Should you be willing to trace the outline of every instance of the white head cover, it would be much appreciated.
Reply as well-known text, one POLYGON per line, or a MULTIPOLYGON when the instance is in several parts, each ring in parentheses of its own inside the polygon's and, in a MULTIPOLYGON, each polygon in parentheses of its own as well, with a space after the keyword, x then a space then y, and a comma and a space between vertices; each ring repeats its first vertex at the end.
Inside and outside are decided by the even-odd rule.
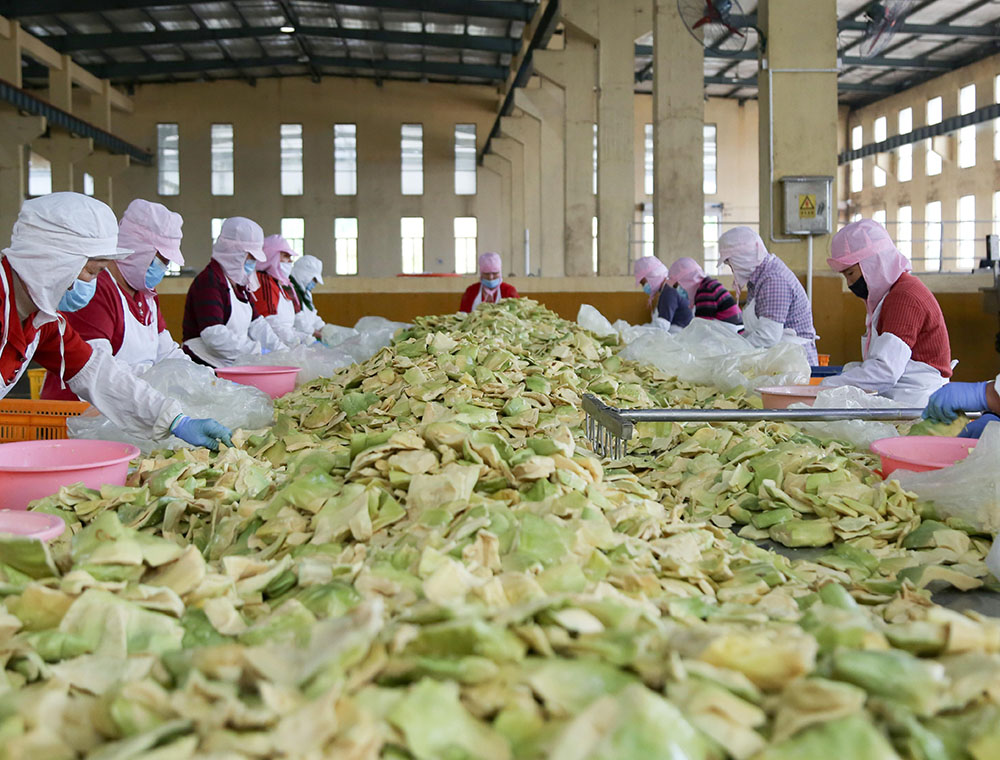
POLYGON ((135 199, 129 205, 123 215, 119 226, 118 243, 121 247, 131 249, 136 252, 123 261, 118 262, 119 271, 133 290, 146 291, 145 279, 146 273, 158 251, 168 262, 184 265, 184 259, 180 249, 183 219, 180 214, 171 211, 161 204, 141 199, 135 199))
POLYGON ((133 254, 132 249, 118 248, 118 222, 111 208, 97 199, 73 192, 59 192, 24 201, 13 228, 10 246, 2 252, 24 284, 38 312, 34 321, 36 327, 55 320, 59 301, 77 278, 89 259, 121 259, 133 254))
POLYGON ((304 289, 314 278, 320 285, 324 282, 322 276, 323 265, 321 260, 314 256, 306 254, 299 258, 293 265, 291 276, 304 289))
POLYGON ((718 243, 720 262, 729 264, 733 270, 737 287, 741 289, 748 283, 753 272, 765 259, 768 255, 767 249, 759 235, 750 228, 745 226, 740 226, 729 230, 720 237, 718 243))
POLYGON ((223 222, 219 235, 213 246, 212 259, 218 261, 231 281, 255 292, 260 286, 255 272, 248 274, 245 269, 246 256, 250 254, 258 263, 264 262, 266 258, 262 248, 264 236, 261 226, 248 218, 240 217, 230 217, 223 222))

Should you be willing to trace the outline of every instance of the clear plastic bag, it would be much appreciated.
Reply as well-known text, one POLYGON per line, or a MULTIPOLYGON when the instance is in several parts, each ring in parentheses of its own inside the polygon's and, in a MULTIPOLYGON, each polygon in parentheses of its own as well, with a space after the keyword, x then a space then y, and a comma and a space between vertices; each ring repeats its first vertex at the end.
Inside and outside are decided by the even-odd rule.
MULTIPOLYGON (((270 425, 273 420, 273 407, 270 397, 255 388, 230 382, 217 377, 212 369, 184 359, 167 359, 153 366, 140 376, 157 391, 180 402, 185 414, 195 418, 212 417, 233 430, 238 428, 255 429, 270 425)), ((157 448, 176 448, 189 446, 172 435, 163 442, 134 438, 120 429, 104 416, 92 409, 87 414, 66 420, 69 437, 119 441, 135 445, 146 454, 157 448)))
MULTIPOLYGON (((924 501, 933 501, 937 512, 943 518, 957 518, 972 526, 978 531, 996 535, 1000 530, 1000 423, 994 422, 986 426, 976 446, 967 457, 950 467, 926 472, 894 471, 889 477, 897 480, 906 490, 914 492, 924 501)), ((1000 551, 995 544, 986 561, 991 571, 1000 578, 1000 551)))
POLYGON ((577 322, 582 328, 590 331, 600 337, 606 337, 611 335, 618 334, 616 328, 611 324, 609 320, 600 313, 598 309, 588 304, 581 304, 577 318, 577 322))
POLYGON ((370 358, 384 347, 390 345, 393 337, 398 330, 408 326, 408 323, 394 322, 383 317, 373 316, 367 316, 360 318, 353 328, 358 334, 344 341, 337 346, 339 350, 348 354, 357 362, 363 362, 370 358))
POLYGON ((348 340, 358 336, 359 332, 354 328, 331 324, 325 324, 321 332, 321 338, 323 343, 329 348, 333 348, 338 346, 348 340))
MULTIPOLYGON (((807 433, 821 439, 833 439, 846 441, 860 448, 867 450, 875 440, 898 436, 899 432, 892 423, 886 422, 855 420, 844 421, 810 422, 795 423, 807 433)), ((898 402, 872 394, 853 386, 841 386, 820 391, 812 408, 882 409, 901 406, 898 402)), ((804 404, 794 404, 789 408, 798 409, 811 408, 804 404)))

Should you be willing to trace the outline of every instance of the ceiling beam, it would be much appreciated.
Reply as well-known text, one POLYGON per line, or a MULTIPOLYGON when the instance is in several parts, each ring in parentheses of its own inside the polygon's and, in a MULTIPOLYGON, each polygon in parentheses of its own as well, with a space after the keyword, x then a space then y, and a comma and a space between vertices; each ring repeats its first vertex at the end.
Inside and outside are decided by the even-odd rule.
MULTIPOLYGON (((529 20, 537 7, 537 3, 515 0, 339 0, 341 5, 381 8, 419 12, 521 21, 529 20)), ((20 18, 59 14, 138 9, 156 7, 188 5, 174 0, 31 0, 27 2, 20 0, 0 0, 0 14, 8 18, 20 18)))
MULTIPOLYGON (((951 71, 954 67, 952 63, 947 61, 932 61, 921 58, 888 58, 879 56, 868 58, 844 56, 839 61, 846 66, 855 66, 926 71, 951 71)), ((743 51, 731 53, 707 49, 704 52, 704 58, 716 60, 732 60, 736 61, 757 60, 758 56, 756 51, 743 51)), ((652 46, 636 44, 635 49, 635 56, 650 56, 654 53, 652 46)))
MULTIPOLYGON (((923 36, 940 36, 965 38, 972 37, 1000 39, 1000 28, 990 24, 979 27, 961 26, 955 26, 948 24, 926 24, 904 23, 894 28, 894 34, 911 34, 923 36)), ((866 31, 868 24, 864 21, 851 19, 838 21, 838 30, 866 31)))
MULTIPOLYGON (((705 85, 720 85, 740 88, 747 87, 757 87, 757 77, 741 78, 726 77, 717 75, 704 77, 705 85)), ((884 95, 893 93, 897 90, 892 87, 884 85, 873 85, 865 83, 850 83, 838 82, 838 91, 849 92, 857 91, 859 92, 876 93, 884 95)))
MULTIPOLYGON (((178 45, 232 39, 278 37, 289 36, 280 31, 280 27, 254 27, 213 28, 169 31, 51 35, 41 38, 53 48, 63 53, 156 45, 178 45)), ((519 40, 503 37, 459 34, 444 34, 420 32, 403 32, 386 30, 307 26, 296 27, 296 34, 306 37, 363 40, 382 43, 430 46, 452 49, 461 49, 513 54, 520 46, 519 40)))

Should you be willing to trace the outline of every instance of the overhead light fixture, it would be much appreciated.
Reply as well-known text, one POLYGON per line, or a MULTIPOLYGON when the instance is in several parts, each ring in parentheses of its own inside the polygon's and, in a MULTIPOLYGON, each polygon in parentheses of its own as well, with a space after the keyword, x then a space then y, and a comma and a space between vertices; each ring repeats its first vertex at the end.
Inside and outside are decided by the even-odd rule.
POLYGON ((284 25, 279 28, 279 32, 286 34, 293 34, 296 30, 294 26, 288 25, 284 25))

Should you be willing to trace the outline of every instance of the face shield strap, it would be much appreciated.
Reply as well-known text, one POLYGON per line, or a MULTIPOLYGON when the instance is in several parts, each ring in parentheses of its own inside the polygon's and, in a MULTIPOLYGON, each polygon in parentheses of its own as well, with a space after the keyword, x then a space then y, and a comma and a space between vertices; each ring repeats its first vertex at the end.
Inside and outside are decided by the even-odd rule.
POLYGON ((59 376, 61 389, 65 390, 67 386, 64 379, 65 371, 65 351, 64 336, 66 323, 64 318, 61 314, 57 312, 56 317, 57 325, 60 338, 60 371, 59 376))

